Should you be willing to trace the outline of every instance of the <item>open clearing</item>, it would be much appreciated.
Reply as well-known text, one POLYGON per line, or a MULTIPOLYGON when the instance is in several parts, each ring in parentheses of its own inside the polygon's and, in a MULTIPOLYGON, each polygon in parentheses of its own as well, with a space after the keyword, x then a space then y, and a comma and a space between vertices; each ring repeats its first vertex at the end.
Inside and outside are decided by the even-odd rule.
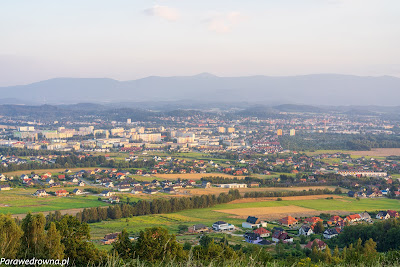
POLYGON ((197 173, 191 174, 185 173, 187 174, 153 174, 152 177, 155 177, 165 179, 174 179, 174 180, 179 178, 181 179, 185 179, 200 180, 201 178, 208 177, 217 177, 232 178, 243 179, 247 176, 235 176, 227 174, 219 173, 197 173))

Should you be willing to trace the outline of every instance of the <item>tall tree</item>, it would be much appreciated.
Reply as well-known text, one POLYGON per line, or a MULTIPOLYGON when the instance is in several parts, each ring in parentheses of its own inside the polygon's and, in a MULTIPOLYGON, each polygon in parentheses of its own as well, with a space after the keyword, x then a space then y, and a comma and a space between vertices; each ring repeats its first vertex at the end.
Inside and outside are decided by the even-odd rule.
POLYGON ((152 228, 148 228, 144 231, 141 231, 138 239, 135 245, 135 256, 148 261, 151 262, 175 259, 180 260, 185 258, 185 253, 181 244, 176 241, 175 235, 170 235, 166 229, 161 227, 154 227, 152 228))
POLYGON ((24 257, 30 258, 34 257, 38 258, 42 258, 46 256, 45 249, 46 241, 45 228, 46 220, 43 214, 39 214, 33 215, 29 212, 23 220, 22 219, 21 228, 24 233, 22 237, 22 244, 20 252, 21 256, 24 257))
POLYGON ((118 236, 118 237, 117 241, 113 243, 113 248, 112 250, 118 253, 118 256, 124 259, 132 258, 134 253, 134 246, 132 242, 129 238, 129 235, 125 228, 123 230, 118 236))
POLYGON ((22 230, 20 228, 16 223, 14 219, 9 215, 0 214, 0 257, 5 258, 15 258, 19 249, 21 245, 21 238, 23 234, 22 230))
POLYGON ((46 237, 46 246, 47 254, 48 258, 53 259, 63 259, 64 255, 64 246, 61 242, 61 236, 59 232, 56 228, 55 222, 51 222, 46 237))

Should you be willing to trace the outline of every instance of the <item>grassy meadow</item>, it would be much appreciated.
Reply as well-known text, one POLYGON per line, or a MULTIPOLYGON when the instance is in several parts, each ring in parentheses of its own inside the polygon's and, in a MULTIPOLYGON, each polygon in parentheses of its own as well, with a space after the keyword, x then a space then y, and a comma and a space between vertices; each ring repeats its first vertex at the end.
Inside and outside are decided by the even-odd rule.
MULTIPOLYGON (((98 200, 98 196, 79 196, 57 197, 55 196, 39 197, 32 196, 37 189, 13 189, 9 191, 0 191, 0 213, 7 214, 23 214, 29 212, 42 212, 59 210, 84 208, 102 206, 106 206, 109 204, 99 201, 98 200)), ((71 191, 76 187, 69 187, 65 188, 56 188, 46 189, 47 192, 54 192, 61 189, 66 189, 67 191, 71 191)))

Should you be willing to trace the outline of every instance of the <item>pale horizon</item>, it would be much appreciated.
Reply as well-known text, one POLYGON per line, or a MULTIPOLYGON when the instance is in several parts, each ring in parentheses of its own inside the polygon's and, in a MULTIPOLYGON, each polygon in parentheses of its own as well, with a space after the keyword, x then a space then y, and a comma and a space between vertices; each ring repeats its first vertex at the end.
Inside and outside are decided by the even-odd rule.
POLYGON ((0 11, 0 27, 2 34, 0 49, 0 86, 8 86, 31 83, 61 77, 91 78, 104 77, 122 81, 138 79, 150 76, 189 76, 204 72, 224 77, 264 75, 269 76, 291 76, 326 73, 366 76, 391 76, 400 77, 400 2, 393 0, 299 0, 235 2, 223 0, 217 2, 208 0, 199 2, 176 0, 147 1, 143 0, 128 1, 120 0, 113 1, 99 0, 56 2, 48 0, 28 1, 17 1, 5 0, 0 11))

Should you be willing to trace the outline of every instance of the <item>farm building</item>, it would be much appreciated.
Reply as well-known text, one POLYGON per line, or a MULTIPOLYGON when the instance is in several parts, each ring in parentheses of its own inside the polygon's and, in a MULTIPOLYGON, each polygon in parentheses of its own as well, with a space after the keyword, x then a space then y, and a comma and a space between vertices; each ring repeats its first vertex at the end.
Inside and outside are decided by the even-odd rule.
POLYGON ((209 229, 206 225, 202 224, 198 224, 188 227, 188 232, 191 233, 201 233, 208 232, 209 230, 209 229))

